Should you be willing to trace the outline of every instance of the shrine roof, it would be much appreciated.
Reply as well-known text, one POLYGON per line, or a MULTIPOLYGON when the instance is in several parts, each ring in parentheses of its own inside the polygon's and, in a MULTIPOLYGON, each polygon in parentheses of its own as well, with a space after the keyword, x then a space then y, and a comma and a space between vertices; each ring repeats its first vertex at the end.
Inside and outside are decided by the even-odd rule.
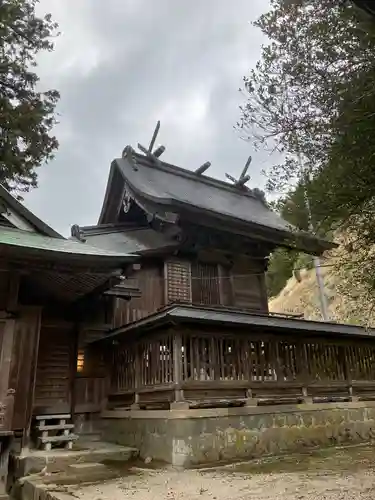
POLYGON ((143 208, 153 215, 158 214, 166 219, 188 213, 198 221, 205 217, 219 226, 226 227, 235 232, 235 225, 239 233, 253 234, 257 238, 266 240, 279 245, 298 248, 309 253, 319 254, 333 247, 332 243, 319 239, 308 233, 298 231, 267 206, 257 190, 242 187, 179 167, 136 153, 132 148, 127 147, 122 158, 115 159, 112 163, 106 192, 98 225, 106 224, 115 222, 122 207, 122 199, 125 191, 143 208))

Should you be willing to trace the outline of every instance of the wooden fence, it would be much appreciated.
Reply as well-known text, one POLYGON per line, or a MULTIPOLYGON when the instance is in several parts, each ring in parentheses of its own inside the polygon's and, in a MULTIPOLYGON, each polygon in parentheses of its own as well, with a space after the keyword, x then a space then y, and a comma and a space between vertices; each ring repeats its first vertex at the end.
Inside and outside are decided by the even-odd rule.
POLYGON ((310 338, 300 333, 294 337, 290 336, 237 333, 239 334, 183 331, 176 328, 160 335, 153 334, 131 342, 125 337, 118 337, 111 354, 106 363, 110 373, 110 405, 124 407, 134 404, 144 407, 163 406, 176 402, 184 402, 191 407, 248 404, 279 404, 289 402, 312 402, 362 399, 375 399, 375 339, 341 338, 310 338))

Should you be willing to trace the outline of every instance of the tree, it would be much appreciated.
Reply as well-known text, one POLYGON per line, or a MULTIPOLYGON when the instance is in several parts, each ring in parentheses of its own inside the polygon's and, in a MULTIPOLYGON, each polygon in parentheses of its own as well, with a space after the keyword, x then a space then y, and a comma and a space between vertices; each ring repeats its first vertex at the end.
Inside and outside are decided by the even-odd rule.
POLYGON ((1 53, 0 66, 0 183, 9 189, 26 191, 37 185, 37 167, 51 159, 54 151, 58 146, 57 138, 49 134, 56 122, 54 112, 60 94, 55 90, 41 91, 37 89, 39 79, 34 70, 37 65, 36 57, 39 52, 53 50, 52 38, 56 33, 57 24, 53 22, 50 13, 43 18, 37 16, 35 10, 38 0, 2 0, 0 4, 0 49, 1 53))
POLYGON ((338 265, 370 298, 375 294, 375 170, 374 166, 375 148, 373 139, 375 131, 375 45, 374 26, 365 24, 358 18, 356 9, 326 0, 307 0, 296 2, 288 0, 271 0, 271 10, 254 23, 271 39, 269 45, 263 48, 262 56, 255 69, 249 76, 244 78, 247 101, 241 109, 241 119, 237 126, 243 136, 256 142, 258 146, 277 149, 284 154, 285 161, 271 170, 268 188, 278 190, 293 182, 304 186, 312 205, 315 227, 324 233, 329 229, 338 229, 345 237, 344 251, 339 254, 338 265))
POLYGON ((357 21, 352 9, 342 7, 341 3, 334 3, 330 0, 306 0, 302 2, 291 2, 287 0, 271 0, 271 11, 261 16, 255 23, 270 40, 270 44, 264 47, 256 69, 244 79, 247 101, 241 108, 241 118, 237 126, 243 137, 255 141, 256 145, 276 149, 285 154, 285 162, 275 167, 268 185, 269 189, 284 187, 286 182, 301 177, 298 155, 302 155, 303 163, 309 172, 314 173, 325 164, 332 139, 332 120, 337 114, 341 96, 357 73, 366 68, 374 56, 374 37, 363 32, 357 21))

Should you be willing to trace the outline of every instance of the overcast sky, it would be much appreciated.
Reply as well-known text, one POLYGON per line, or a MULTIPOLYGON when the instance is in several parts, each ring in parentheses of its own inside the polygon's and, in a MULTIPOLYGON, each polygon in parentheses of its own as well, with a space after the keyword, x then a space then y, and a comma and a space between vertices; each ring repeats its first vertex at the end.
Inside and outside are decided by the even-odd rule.
POLYGON ((41 0, 41 11, 50 11, 60 26, 61 36, 57 39, 55 51, 41 57, 38 71, 43 88, 56 88, 62 93, 58 108, 60 125, 55 130, 61 145, 54 161, 39 169, 39 188, 24 197, 26 205, 45 221, 67 236, 72 224, 88 225, 97 223, 112 158, 120 156, 125 145, 148 144, 157 121, 161 119, 161 128, 157 143, 166 145, 164 160, 192 170, 206 161, 211 161, 210 174, 221 179, 226 171, 238 176, 249 154, 253 154, 250 187, 265 185, 260 171, 273 161, 264 153, 254 153, 251 144, 242 141, 233 129, 239 114, 238 106, 244 99, 238 90, 242 83, 242 78, 256 63, 264 40, 260 32, 250 24, 269 6, 266 0, 97 0, 41 0))

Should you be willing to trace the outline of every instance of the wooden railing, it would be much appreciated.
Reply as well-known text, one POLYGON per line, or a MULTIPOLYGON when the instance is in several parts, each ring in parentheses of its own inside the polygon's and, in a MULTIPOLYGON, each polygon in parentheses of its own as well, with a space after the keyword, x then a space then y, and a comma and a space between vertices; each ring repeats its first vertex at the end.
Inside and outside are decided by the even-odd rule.
POLYGON ((321 339, 304 336, 303 331, 294 337, 284 337, 274 334, 228 333, 180 331, 176 328, 162 335, 152 335, 130 342, 127 337, 119 338, 107 363, 110 373, 109 403, 111 407, 137 405, 142 407, 163 406, 176 402, 184 402, 190 406, 241 404, 279 404, 289 402, 313 402, 361 399, 362 400, 375 399, 375 339, 327 337, 321 339))

